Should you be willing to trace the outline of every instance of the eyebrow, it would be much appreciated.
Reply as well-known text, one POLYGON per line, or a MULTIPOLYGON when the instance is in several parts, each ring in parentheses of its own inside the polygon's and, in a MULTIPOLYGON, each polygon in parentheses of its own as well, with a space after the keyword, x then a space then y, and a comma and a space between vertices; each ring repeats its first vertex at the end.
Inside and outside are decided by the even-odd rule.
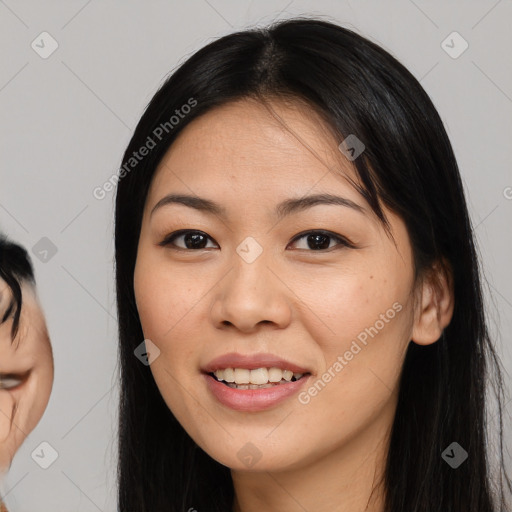
MULTIPOLYGON (((287 216, 310 208, 314 206, 323 204, 332 205, 337 205, 350 208, 362 214, 366 215, 366 209, 360 205, 346 198, 326 193, 296 198, 290 198, 278 204, 275 210, 275 215, 279 220, 287 216)), ((200 211, 225 218, 227 217, 227 213, 226 209, 214 201, 204 198, 183 194, 168 194, 158 201, 151 211, 150 216, 158 209, 171 204, 181 204, 200 211)))

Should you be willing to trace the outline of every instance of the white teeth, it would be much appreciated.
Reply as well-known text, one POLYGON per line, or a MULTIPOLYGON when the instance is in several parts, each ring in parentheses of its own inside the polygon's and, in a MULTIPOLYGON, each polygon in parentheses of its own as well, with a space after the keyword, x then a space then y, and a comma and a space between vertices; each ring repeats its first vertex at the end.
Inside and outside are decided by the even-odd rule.
POLYGON ((265 368, 257 368, 259 369, 254 369, 250 371, 250 382, 251 384, 260 385, 268 383, 268 370, 265 368))
POLYGON ((235 377, 234 370, 231 368, 225 368, 223 372, 223 380, 229 383, 233 383, 235 381, 235 377))
POLYGON ((268 372, 268 380, 271 382, 280 382, 283 377, 283 371, 279 368, 270 368, 268 372))
POLYGON ((266 383, 268 384, 258 385, 250 384, 248 385, 244 384, 238 385, 234 383, 227 383, 228 386, 232 388, 239 389, 263 389, 272 387, 276 384, 266 383))
POLYGON ((249 384, 250 382, 250 377, 251 371, 247 369, 236 368, 235 370, 234 368, 234 382, 237 384, 249 384))
POLYGON ((273 383, 278 383, 282 381, 290 382, 294 376, 297 381, 305 374, 301 373, 295 373, 290 370, 284 370, 274 367, 268 368, 257 368, 257 369, 230 368, 215 370, 214 375, 219 381, 223 381, 235 385, 241 389, 254 389, 264 387, 271 387, 273 383), (254 385, 257 388, 250 387, 254 385))
POLYGON ((293 376, 293 372, 289 370, 285 370, 284 372, 283 370, 283 378, 287 381, 291 381, 291 380, 293 376))

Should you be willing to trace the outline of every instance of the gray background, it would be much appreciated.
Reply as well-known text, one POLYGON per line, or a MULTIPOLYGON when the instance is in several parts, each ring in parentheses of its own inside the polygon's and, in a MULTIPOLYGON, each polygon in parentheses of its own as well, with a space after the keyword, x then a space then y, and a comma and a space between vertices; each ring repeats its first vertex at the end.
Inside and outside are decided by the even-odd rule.
MULTIPOLYGON (((123 151, 146 104, 166 75, 188 56, 213 39, 234 30, 300 14, 319 15, 353 29, 387 49, 411 70, 431 96, 449 132, 461 170, 487 281, 486 296, 490 310, 491 326, 505 368, 510 373, 512 362, 510 346, 512 323, 512 274, 510 270, 512 194, 511 151, 512 116, 511 1, 407 1, 194 0, 189 1, 0 1, 0 174, 0 229, 30 249, 52 340, 56 371, 52 395, 45 415, 18 452, 2 490, 10 510, 21 512, 115 511, 117 386, 115 297, 113 283, 113 234, 112 224, 114 191, 98 201, 91 192, 117 171, 123 151), (47 469, 39 468, 30 454, 46 441, 58 452, 58 459, 47 469), (30 45, 45 30, 58 42, 58 49, 45 60, 30 45), (452 58, 440 44, 455 30, 470 44, 458 58, 452 58), (49 245, 46 236, 58 252, 37 253, 49 245)), ((447 39, 456 52, 462 41, 447 39)), ((505 439, 510 447, 512 434, 508 429, 505 439)), ((511 377, 506 374, 506 385, 511 389, 511 377)))

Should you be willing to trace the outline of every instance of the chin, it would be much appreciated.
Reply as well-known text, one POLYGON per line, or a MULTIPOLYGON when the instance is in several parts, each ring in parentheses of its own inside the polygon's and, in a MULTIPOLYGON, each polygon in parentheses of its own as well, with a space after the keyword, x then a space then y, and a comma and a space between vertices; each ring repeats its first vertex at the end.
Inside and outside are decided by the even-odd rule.
POLYGON ((218 444, 215 450, 204 450, 208 455, 219 463, 235 471, 246 472, 275 472, 284 471, 300 465, 300 461, 297 457, 296 450, 294 454, 282 452, 277 452, 272 446, 262 446, 263 443, 257 441, 253 442, 244 440, 239 442, 235 441, 230 443, 225 450, 218 450, 218 444))

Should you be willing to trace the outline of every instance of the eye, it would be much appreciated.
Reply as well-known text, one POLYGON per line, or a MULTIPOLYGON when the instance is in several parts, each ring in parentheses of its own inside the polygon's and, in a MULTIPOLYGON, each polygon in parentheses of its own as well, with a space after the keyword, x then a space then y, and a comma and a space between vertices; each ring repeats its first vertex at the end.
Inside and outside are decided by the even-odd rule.
POLYGON ((203 232, 199 231, 187 230, 180 230, 169 235, 161 242, 158 244, 161 246, 175 246, 174 248, 185 250, 196 250, 207 249, 204 246, 205 241, 211 238, 203 232), (174 241, 183 237, 184 244, 185 242, 185 247, 176 247, 174 241))
MULTIPOLYGON (((211 238, 204 232, 192 230, 180 230, 169 235, 158 245, 163 246, 172 246, 179 250, 200 250, 209 248, 205 246, 211 238), (177 246, 175 241, 179 239, 183 239, 184 247, 177 246)), ((331 249, 329 239, 336 240, 338 246, 349 247, 355 246, 342 236, 327 231, 315 230, 302 233, 292 240, 292 244, 301 239, 307 237, 306 243, 309 249, 313 248, 315 252, 323 251, 331 249)))
POLYGON ((301 239, 306 238, 306 249, 313 248, 313 252, 318 252, 331 249, 329 238, 339 242, 335 245, 354 248, 354 245, 345 238, 331 232, 318 230, 315 230, 300 234, 293 239, 292 244, 301 239))
POLYGON ((10 389, 14 388, 18 386, 24 381, 24 377, 19 375, 0 374, 0 389, 10 389))

